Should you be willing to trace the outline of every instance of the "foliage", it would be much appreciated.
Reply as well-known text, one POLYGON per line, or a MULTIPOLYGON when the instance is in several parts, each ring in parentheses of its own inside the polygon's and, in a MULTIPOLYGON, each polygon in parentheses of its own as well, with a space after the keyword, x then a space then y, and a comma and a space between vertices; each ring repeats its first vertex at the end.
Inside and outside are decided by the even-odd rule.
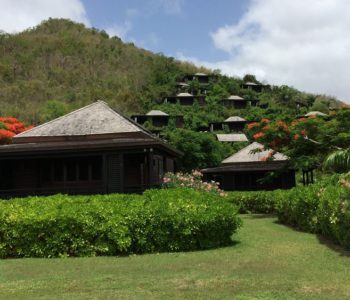
POLYGON ((338 150, 332 153, 326 158, 325 163, 325 167, 334 170, 338 172, 349 172, 350 170, 350 148, 343 150, 338 150))
POLYGON ((241 192, 237 191, 233 192, 228 192, 226 199, 231 203, 238 207, 240 213, 253 213, 272 214, 277 212, 277 199, 280 199, 279 194, 283 195, 289 191, 281 190, 276 190, 274 191, 261 191, 241 192))
POLYGON ((231 150, 231 146, 220 142, 210 133, 203 132, 197 133, 193 131, 185 129, 178 129, 166 132, 166 138, 169 142, 171 144, 184 153, 184 155, 181 160, 183 171, 190 171, 199 168, 199 169, 218 165, 222 160, 230 154, 231 150))
POLYGON ((168 173, 164 175, 163 182, 163 188, 190 188, 196 190, 205 192, 212 193, 221 197, 225 197, 228 195, 224 191, 219 188, 219 183, 214 181, 208 182, 203 182, 202 180, 203 174, 199 171, 193 169, 191 173, 168 173))
POLYGON ((344 115, 348 115, 347 111, 340 111, 334 114, 331 120, 317 117, 301 118, 287 122, 282 120, 271 121, 263 117, 260 122, 255 122, 248 125, 246 131, 249 137, 254 140, 263 144, 266 148, 270 148, 275 151, 279 151, 290 157, 294 166, 307 169, 310 167, 321 165, 326 155, 339 145, 339 147, 350 145, 350 137, 348 133, 350 128, 348 123, 344 122, 344 115))
POLYGON ((74 196, 58 195, 47 197, 33 197, 0 202, 0 257, 49 257, 72 256, 117 255, 132 253, 137 253, 167 251, 178 251, 203 249, 227 245, 231 240, 231 235, 241 225, 235 208, 215 195, 187 189, 167 189, 165 190, 149 190, 143 195, 117 195, 74 196))
POLYGON ((301 230, 317 233, 332 239, 337 243, 347 248, 350 248, 350 201, 350 182, 347 176, 340 179, 337 183, 329 184, 320 183, 307 187, 301 187, 292 189, 289 193, 284 194, 282 199, 278 200, 278 217, 280 222, 293 226, 301 230))
POLYGON ((0 118, 0 144, 6 144, 10 143, 15 135, 30 129, 32 128, 31 126, 27 126, 23 123, 18 120, 19 119, 8 117, 4 117, 0 118))

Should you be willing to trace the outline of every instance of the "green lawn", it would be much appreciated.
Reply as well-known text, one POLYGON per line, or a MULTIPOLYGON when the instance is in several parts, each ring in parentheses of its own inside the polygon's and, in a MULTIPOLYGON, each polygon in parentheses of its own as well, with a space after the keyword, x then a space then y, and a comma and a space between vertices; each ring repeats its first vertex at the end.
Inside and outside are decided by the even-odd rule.
POLYGON ((259 216, 243 216, 244 224, 235 239, 236 244, 230 247, 207 251, 183 253, 167 253, 115 258, 111 257, 58 259, 24 259, 0 261, 0 299, 145 299, 295 299, 350 299, 350 255, 320 241, 315 235, 295 231, 282 225, 276 224, 274 218, 259 216))

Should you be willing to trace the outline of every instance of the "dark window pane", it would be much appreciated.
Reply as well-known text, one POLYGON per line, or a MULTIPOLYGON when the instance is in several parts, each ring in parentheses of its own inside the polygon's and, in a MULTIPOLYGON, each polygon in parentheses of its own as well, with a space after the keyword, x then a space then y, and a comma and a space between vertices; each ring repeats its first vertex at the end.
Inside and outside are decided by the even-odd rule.
POLYGON ((63 170, 64 166, 62 162, 58 161, 56 161, 54 165, 54 180, 57 181, 63 181, 63 170))
POLYGON ((67 173, 67 181, 75 181, 77 180, 76 171, 77 171, 76 168, 76 163, 73 161, 69 161, 66 163, 67 173))
POLYGON ((87 160, 83 160, 79 162, 79 180, 82 181, 87 181, 89 178, 89 162, 87 160))
POLYGON ((92 178, 92 180, 101 180, 102 178, 102 159, 96 157, 91 160, 92 178))

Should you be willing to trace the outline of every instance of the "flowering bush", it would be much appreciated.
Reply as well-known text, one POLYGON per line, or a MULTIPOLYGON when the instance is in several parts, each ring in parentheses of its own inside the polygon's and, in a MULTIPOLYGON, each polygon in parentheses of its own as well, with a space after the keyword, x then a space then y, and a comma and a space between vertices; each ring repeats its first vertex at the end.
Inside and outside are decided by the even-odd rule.
POLYGON ((279 221, 305 231, 321 234, 333 240, 340 245, 350 248, 350 183, 348 178, 342 178, 337 181, 316 184, 308 187, 298 187, 282 194, 275 194, 280 199, 275 199, 279 221))
POLYGON ((203 191, 216 194, 222 197, 226 197, 228 195, 224 191, 219 188, 219 183, 214 181, 208 182, 203 182, 202 179, 203 175, 199 170, 194 170, 190 173, 183 173, 179 172, 174 174, 175 173, 168 173, 164 175, 163 182, 163 187, 168 188, 189 188, 194 189, 199 191, 203 191))
POLYGON ((33 127, 31 126, 27 127, 24 123, 20 122, 18 119, 10 117, 3 117, 1 118, 0 119, 0 144, 6 144, 10 143, 12 139, 15 135, 30 129, 33 127))

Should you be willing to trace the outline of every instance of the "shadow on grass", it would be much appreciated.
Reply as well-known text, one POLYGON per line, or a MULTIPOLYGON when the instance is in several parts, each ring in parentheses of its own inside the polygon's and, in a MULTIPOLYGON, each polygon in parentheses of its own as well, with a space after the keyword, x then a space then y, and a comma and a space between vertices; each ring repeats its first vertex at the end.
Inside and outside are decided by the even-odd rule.
POLYGON ((273 214, 241 214, 241 216, 245 218, 256 219, 275 218, 277 216, 273 214))
POLYGON ((350 251, 345 249, 341 246, 336 244, 331 240, 323 236, 318 234, 317 236, 319 243, 326 246, 330 249, 336 252, 341 256, 343 256, 350 257, 350 251))
POLYGON ((273 222, 275 223, 275 224, 287 227, 294 231, 302 233, 315 234, 320 244, 325 246, 329 248, 331 250, 336 252, 341 256, 343 256, 350 257, 350 250, 347 250, 341 246, 334 243, 332 240, 325 237, 319 234, 312 233, 305 231, 299 229, 287 224, 282 223, 277 220, 273 222))

